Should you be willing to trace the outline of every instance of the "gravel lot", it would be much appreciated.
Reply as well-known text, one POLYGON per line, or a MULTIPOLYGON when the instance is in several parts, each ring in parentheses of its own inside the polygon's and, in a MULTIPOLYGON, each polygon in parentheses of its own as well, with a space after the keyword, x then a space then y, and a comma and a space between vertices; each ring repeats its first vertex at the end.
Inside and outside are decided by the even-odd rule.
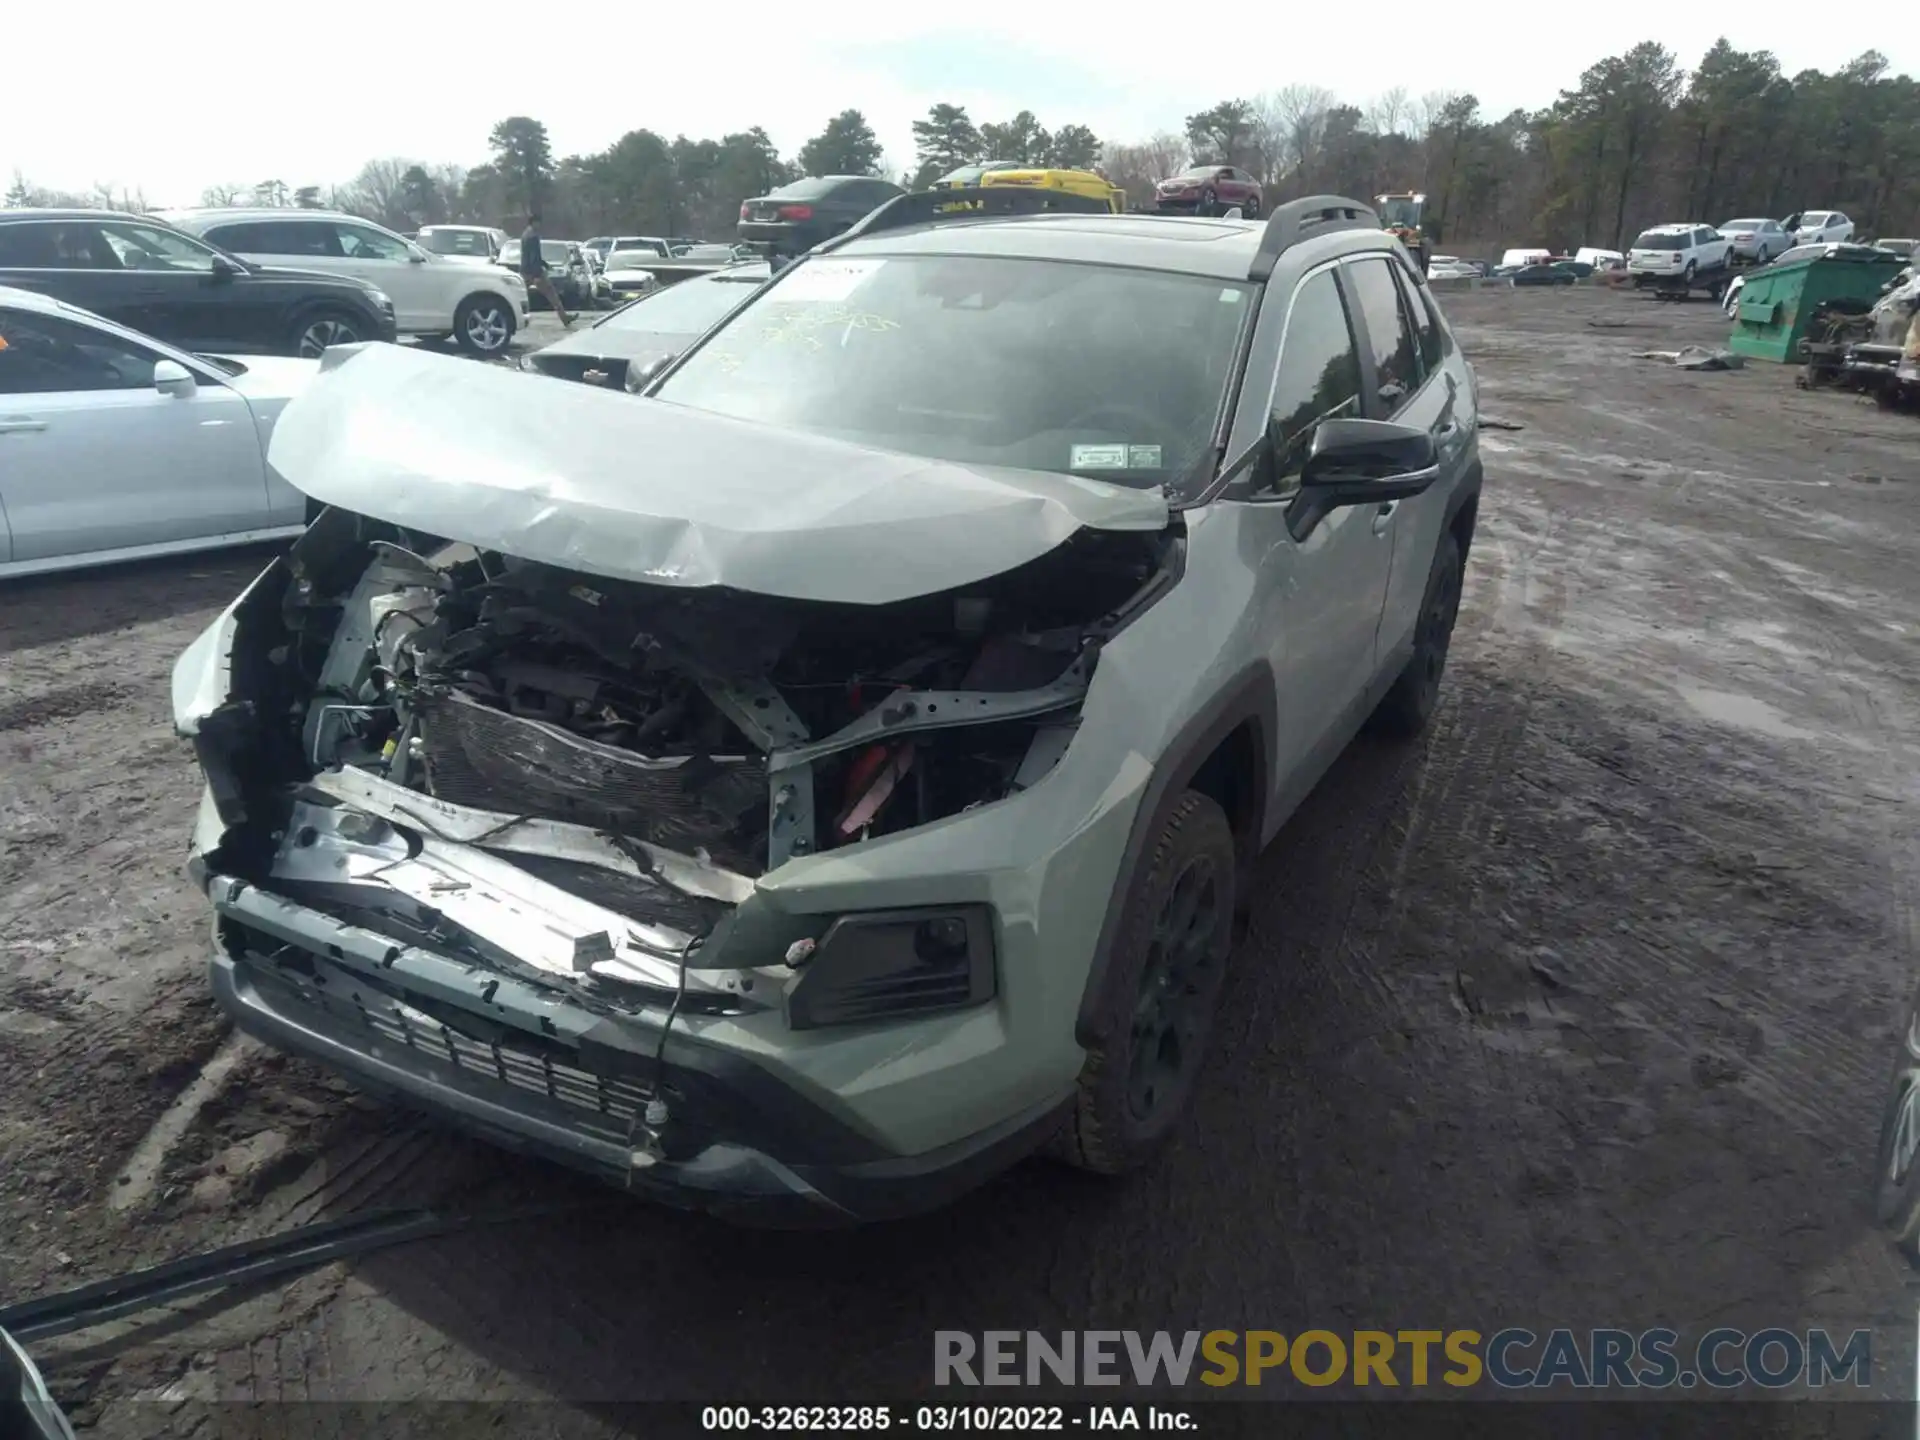
MULTIPOLYGON (((1444 302, 1480 372, 1485 414, 1524 428, 1483 431, 1489 480, 1441 717, 1411 754, 1358 743, 1263 860, 1253 929, 1229 985, 1213 1072, 1188 1135, 1154 1171, 1115 1187, 1037 1161, 936 1217, 848 1235, 748 1234, 648 1207, 381 1110, 316 1070, 228 1043, 199 978, 208 917, 180 871, 198 776, 168 728, 167 672, 178 650, 264 561, 259 551, 8 586, 0 596, 0 1300, 26 1297, 322 1214, 407 1202, 579 1201, 596 1209, 391 1251, 250 1299, 44 1347, 55 1387, 98 1434, 150 1435, 185 1423, 152 1397, 615 1400, 906 1396, 927 1384, 934 1329, 1676 1326, 1873 1326, 1876 1390, 1901 1395, 1913 1370, 1910 1281, 1864 1211, 1890 1036, 1912 983, 1920 828, 1920 427, 1844 395, 1799 393, 1778 366, 1689 375, 1632 354, 1723 337, 1718 312, 1586 290, 1452 294, 1444 302), (214 1059, 205 1101, 149 1132, 214 1059)), ((544 1426, 608 1434, 590 1409, 553 1408, 544 1426)), ((411 1433, 468 1433, 455 1406, 411 1433)))

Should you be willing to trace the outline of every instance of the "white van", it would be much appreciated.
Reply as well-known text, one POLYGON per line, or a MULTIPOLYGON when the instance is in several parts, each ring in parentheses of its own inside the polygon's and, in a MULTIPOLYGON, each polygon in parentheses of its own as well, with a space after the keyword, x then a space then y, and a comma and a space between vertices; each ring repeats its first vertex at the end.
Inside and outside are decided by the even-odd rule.
POLYGON ((1623 252, 1613 250, 1588 247, 1580 247, 1573 257, 1576 261, 1593 265, 1597 269, 1604 269, 1616 266, 1624 266, 1626 258, 1623 252))
POLYGON ((1542 248, 1534 249, 1510 249, 1505 252, 1500 263, 1502 268, 1523 266, 1545 262, 1551 258, 1552 251, 1542 248))

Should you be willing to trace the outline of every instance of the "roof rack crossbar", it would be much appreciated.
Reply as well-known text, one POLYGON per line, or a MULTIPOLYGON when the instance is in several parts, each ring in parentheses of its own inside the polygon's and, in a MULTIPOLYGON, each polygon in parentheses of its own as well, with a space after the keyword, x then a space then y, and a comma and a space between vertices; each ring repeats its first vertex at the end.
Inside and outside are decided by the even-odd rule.
POLYGON ((1105 200, 1048 188, 957 186, 952 188, 913 192, 897 196, 875 209, 841 234, 813 248, 820 254, 860 237, 921 224, 972 221, 987 217, 1057 212, 1110 214, 1110 207, 1105 200))
POLYGON ((1381 224, 1374 210, 1353 199, 1331 194, 1306 196, 1277 207, 1269 217, 1249 272, 1249 280, 1264 281, 1269 277, 1282 254, 1303 240, 1341 231, 1381 230, 1381 224))

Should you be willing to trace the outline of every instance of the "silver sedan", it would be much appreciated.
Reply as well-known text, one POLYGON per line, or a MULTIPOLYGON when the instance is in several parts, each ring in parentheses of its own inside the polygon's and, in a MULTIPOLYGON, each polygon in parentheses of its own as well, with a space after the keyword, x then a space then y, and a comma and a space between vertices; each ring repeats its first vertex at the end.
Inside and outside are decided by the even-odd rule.
POLYGON ((267 468, 264 456, 273 425, 284 406, 318 371, 320 361, 271 357, 231 358, 187 353, 75 306, 17 289, 0 286, 0 578, 292 537, 304 529, 306 498, 267 468))

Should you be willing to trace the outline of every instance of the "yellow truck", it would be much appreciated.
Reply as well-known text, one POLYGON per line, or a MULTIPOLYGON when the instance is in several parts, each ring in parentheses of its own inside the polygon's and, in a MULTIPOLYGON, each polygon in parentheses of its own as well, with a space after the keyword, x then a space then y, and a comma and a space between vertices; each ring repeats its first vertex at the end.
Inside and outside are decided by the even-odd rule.
POLYGON ((1125 192, 1098 175, 1087 171, 1064 169, 1031 168, 1027 169, 989 170, 980 177, 979 184, 983 187, 1047 188, 1103 200, 1115 214, 1125 212, 1125 192))

